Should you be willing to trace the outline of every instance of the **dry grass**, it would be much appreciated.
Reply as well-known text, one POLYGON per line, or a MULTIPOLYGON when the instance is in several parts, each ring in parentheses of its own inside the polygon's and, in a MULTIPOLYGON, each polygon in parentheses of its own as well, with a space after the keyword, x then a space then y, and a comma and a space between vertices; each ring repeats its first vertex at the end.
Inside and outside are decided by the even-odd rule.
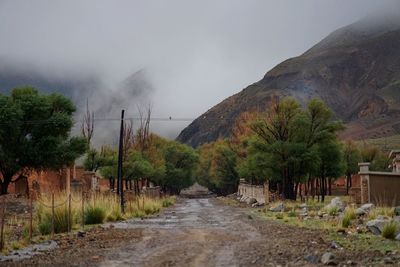
MULTIPOLYGON (((139 197, 135 199, 127 201, 125 207, 125 214, 121 211, 120 200, 115 194, 93 194, 82 197, 81 193, 72 195, 71 202, 65 193, 54 194, 54 233, 61 233, 80 228, 84 220, 87 223, 97 223, 118 221, 134 217, 145 217, 158 212, 163 208, 173 205, 177 201, 174 196, 159 198, 139 197), (69 205, 71 208, 69 212, 69 205)), ((51 195, 42 195, 35 203, 33 218, 33 239, 43 239, 52 232, 53 228, 52 224, 53 220, 52 204, 53 200, 51 195)), ((29 216, 14 216, 7 219, 7 223, 5 226, 5 247, 3 253, 26 246, 29 242, 29 216)))
POLYGON ((368 220, 372 220, 377 218, 380 215, 391 218, 392 217, 394 216, 394 209, 390 207, 376 207, 372 209, 371 210, 368 214, 368 220))

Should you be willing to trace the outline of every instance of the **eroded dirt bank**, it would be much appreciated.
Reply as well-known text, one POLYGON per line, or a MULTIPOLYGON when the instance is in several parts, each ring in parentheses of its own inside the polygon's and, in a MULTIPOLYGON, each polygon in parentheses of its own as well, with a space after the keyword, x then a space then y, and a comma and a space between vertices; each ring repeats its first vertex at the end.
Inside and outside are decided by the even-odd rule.
POLYGON ((0 263, 0 265, 17 266, 167 266, 312 266, 321 264, 316 262, 323 253, 331 250, 336 256, 336 260, 339 265, 351 264, 364 265, 374 264, 381 265, 381 261, 376 261, 377 257, 381 259, 385 256, 373 251, 353 252, 331 248, 331 240, 321 231, 298 228, 256 218, 249 215, 249 210, 222 204, 219 200, 212 198, 202 199, 180 199, 174 207, 167 209, 157 216, 143 220, 134 220, 113 224, 112 228, 102 229, 96 228, 87 232, 84 237, 68 236, 59 238, 59 248, 23 261, 12 263, 0 263))

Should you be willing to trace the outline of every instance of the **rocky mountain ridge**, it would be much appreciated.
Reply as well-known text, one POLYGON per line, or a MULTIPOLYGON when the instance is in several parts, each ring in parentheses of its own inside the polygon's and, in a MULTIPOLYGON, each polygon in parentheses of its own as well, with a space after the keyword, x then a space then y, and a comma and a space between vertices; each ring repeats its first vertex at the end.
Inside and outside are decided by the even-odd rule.
POLYGON ((304 105, 312 98, 322 99, 334 112, 337 118, 343 120, 348 128, 340 134, 342 138, 362 139, 383 137, 400 133, 400 15, 386 17, 369 17, 335 31, 300 56, 286 60, 267 72, 261 80, 249 86, 238 93, 226 99, 203 114, 182 131, 176 140, 195 146, 215 140, 220 137, 229 137, 232 126, 237 116, 244 111, 259 110, 265 110, 274 98, 280 98, 288 96, 294 97, 304 105))

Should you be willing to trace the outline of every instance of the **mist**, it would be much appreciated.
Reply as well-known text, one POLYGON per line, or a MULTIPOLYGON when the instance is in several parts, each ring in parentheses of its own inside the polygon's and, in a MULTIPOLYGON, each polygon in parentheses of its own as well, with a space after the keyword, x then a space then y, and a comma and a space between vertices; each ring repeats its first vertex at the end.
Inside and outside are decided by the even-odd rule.
MULTIPOLYGON (((34 73, 45 79, 59 81, 79 81, 70 95, 79 108, 76 117, 78 121, 88 99, 98 118, 118 118, 121 109, 126 109, 126 117, 137 117, 137 106, 152 105, 152 116, 160 118, 188 118, 184 121, 151 122, 152 130, 168 138, 175 138, 190 121, 227 97, 262 78, 268 70, 283 60, 301 54, 334 30, 351 23, 379 10, 400 10, 398 1, 355 0, 351 1, 316 0, 294 1, 242 1, 226 0, 214 1, 62 1, 32 1, 0 0, 0 65, 17 69, 21 73, 34 73), (134 75, 133 82, 125 85, 134 75)), ((99 143, 115 140, 115 131, 118 127, 118 121, 95 123, 95 137, 99 143)), ((77 123, 74 131, 78 132, 81 124, 77 123)))

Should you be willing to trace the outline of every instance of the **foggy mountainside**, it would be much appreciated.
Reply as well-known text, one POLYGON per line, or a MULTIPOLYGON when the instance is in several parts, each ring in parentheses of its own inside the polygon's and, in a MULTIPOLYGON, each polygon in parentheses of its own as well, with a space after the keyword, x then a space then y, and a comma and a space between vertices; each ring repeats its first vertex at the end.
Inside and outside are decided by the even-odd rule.
POLYGON ((271 70, 259 81, 251 85, 213 107, 194 121, 180 133, 177 139, 182 142, 195 146, 230 135, 231 128, 236 117, 244 111, 259 110, 265 110, 274 97, 280 97, 292 96, 304 104, 311 98, 320 98, 333 110, 337 117, 346 123, 346 130, 342 133, 342 137, 358 139, 383 137, 400 133, 400 14, 387 17, 369 16, 351 25, 338 29, 300 56, 289 59, 279 64, 271 70))
POLYGON ((77 107, 77 111, 75 115, 75 125, 73 131, 76 135, 80 131, 81 121, 86 108, 86 102, 89 101, 89 110, 95 113, 96 125, 96 130, 104 127, 108 130, 104 131, 97 130, 94 136, 94 143, 99 144, 106 142, 114 142, 118 127, 109 127, 118 125, 109 121, 102 121, 102 119, 119 118, 122 107, 131 116, 138 113, 138 106, 147 106, 150 102, 150 96, 153 91, 153 87, 149 80, 148 75, 145 70, 139 70, 128 77, 111 88, 105 84, 99 76, 93 75, 74 75, 57 77, 57 75, 51 76, 40 73, 31 68, 19 68, 4 64, 0 66, 0 93, 9 93, 13 88, 21 86, 30 86, 34 87, 40 91, 49 93, 54 92, 61 93, 71 98, 77 107))

